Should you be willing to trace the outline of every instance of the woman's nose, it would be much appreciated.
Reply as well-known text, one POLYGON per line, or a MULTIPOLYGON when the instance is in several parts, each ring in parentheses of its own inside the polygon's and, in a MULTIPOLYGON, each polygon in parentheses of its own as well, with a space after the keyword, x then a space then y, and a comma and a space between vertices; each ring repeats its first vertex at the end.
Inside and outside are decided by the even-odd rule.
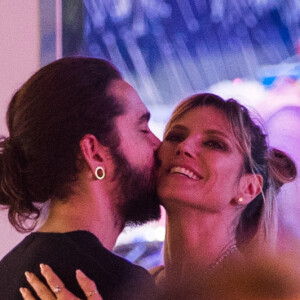
POLYGON ((186 140, 178 144, 178 146, 176 150, 176 155, 185 155, 189 157, 194 157, 196 155, 195 151, 195 147, 191 141, 186 141, 186 140))

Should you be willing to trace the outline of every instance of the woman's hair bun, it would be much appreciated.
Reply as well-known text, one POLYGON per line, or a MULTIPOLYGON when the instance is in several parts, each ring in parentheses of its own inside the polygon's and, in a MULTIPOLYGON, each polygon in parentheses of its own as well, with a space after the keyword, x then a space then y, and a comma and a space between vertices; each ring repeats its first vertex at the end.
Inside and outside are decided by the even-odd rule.
POLYGON ((270 176, 275 184, 275 190, 279 190, 282 185, 289 182, 293 181, 297 176, 297 170, 296 165, 292 159, 285 153, 282 151, 275 148, 271 148, 269 152, 268 159, 268 165, 270 176))

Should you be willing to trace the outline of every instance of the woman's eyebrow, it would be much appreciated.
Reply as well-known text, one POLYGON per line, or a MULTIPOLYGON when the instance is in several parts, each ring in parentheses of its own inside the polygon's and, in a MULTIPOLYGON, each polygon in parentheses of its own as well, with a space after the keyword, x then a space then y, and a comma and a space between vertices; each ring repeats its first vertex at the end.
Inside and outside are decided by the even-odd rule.
POLYGON ((187 130, 187 127, 183 125, 177 124, 173 126, 172 126, 169 131, 175 129, 183 130, 187 130))
POLYGON ((209 129, 204 131, 206 132, 205 133, 209 135, 216 135, 224 137, 227 139, 229 139, 229 137, 225 132, 214 129, 209 129))

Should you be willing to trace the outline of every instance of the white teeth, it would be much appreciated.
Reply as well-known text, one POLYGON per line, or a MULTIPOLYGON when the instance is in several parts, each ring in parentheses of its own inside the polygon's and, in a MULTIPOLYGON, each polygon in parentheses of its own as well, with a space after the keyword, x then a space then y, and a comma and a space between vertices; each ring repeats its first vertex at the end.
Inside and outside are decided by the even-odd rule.
POLYGON ((189 170, 185 168, 181 167, 173 167, 172 169, 171 167, 170 173, 179 173, 184 175, 190 178, 195 180, 199 180, 200 178, 196 174, 189 170))

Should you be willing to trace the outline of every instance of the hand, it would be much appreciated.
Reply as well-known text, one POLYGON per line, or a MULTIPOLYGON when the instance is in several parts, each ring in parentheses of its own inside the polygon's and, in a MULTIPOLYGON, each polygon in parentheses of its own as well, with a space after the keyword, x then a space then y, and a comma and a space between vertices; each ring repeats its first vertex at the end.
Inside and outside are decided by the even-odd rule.
MULTIPOLYGON (((35 291, 41 300, 81 300, 65 288, 63 283, 57 275, 53 271, 50 266, 45 265, 41 263, 41 272, 44 277, 48 283, 49 287, 40 281, 34 274, 29 272, 25 272, 27 280, 32 287, 35 291)), ((77 280, 81 288, 84 292, 88 300, 103 300, 98 291, 95 282, 90 279, 81 271, 77 269, 76 274, 77 280)), ((37 300, 32 294, 29 289, 25 288, 20 288, 20 292, 24 300, 37 300)))

